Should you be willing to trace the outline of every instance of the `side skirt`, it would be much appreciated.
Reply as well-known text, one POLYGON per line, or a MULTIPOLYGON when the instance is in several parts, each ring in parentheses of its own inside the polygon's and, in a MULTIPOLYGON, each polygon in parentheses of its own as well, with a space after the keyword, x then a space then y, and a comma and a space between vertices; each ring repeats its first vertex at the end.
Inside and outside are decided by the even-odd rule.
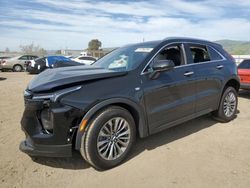
POLYGON ((180 124, 190 120, 194 119, 198 117, 209 113, 213 111, 212 109, 206 109, 208 110, 204 110, 193 114, 182 118, 169 123, 163 125, 158 127, 158 128, 151 131, 150 134, 151 135, 159 132, 169 128, 180 124))

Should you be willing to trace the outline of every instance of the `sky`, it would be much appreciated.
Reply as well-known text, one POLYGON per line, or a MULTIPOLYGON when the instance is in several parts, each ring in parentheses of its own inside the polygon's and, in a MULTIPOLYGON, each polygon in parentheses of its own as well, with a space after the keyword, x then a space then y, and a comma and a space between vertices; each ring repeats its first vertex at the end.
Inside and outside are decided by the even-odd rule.
POLYGON ((120 0, 97 0, 95 1, 87 0, 0 0, 0 50, 5 50, 7 46, 11 50, 19 50, 19 46, 33 43, 49 50, 66 49, 85 49, 91 39, 99 39, 102 43, 102 47, 116 47, 131 43, 162 39, 173 36, 203 38, 201 39, 214 40, 226 39, 237 40, 250 40, 250 1, 246 0, 151 0, 139 1, 133 0, 122 1, 120 0))

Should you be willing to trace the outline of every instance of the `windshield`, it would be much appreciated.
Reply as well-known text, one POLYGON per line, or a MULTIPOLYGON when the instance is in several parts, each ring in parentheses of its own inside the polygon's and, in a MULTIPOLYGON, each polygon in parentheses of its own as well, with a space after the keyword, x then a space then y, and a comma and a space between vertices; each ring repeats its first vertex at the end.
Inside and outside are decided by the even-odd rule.
POLYGON ((145 43, 122 47, 115 50, 106 55, 102 58, 96 61, 93 65, 96 66, 111 70, 120 71, 129 71, 134 69, 139 66, 139 65, 150 53, 158 43, 154 42, 155 43, 151 42, 152 43, 145 43))

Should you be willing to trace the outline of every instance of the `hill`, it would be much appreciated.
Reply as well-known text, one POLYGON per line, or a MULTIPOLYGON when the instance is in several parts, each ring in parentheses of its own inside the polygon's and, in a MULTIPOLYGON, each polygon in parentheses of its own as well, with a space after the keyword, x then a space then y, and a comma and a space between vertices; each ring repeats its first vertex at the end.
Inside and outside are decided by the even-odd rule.
POLYGON ((250 55, 250 41, 243 41, 227 40, 219 40, 214 42, 221 44, 230 54, 235 55, 250 55))

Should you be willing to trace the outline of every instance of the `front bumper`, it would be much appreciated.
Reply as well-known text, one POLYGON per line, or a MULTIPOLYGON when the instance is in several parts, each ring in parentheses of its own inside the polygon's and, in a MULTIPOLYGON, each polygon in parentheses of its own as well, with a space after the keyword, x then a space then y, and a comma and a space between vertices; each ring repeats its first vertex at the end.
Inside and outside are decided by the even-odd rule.
POLYGON ((243 89, 250 90, 250 84, 246 83, 241 83, 240 88, 243 89))
POLYGON ((46 107, 43 100, 39 100, 35 101, 31 99, 25 99, 25 108, 21 122, 21 126, 23 131, 25 132, 26 138, 24 141, 22 141, 19 147, 22 152, 26 153, 31 156, 61 157, 68 157, 72 156, 72 146, 74 143, 72 142, 77 129, 78 121, 81 111, 75 108, 68 106, 60 104, 53 104, 48 107, 46 103, 46 107), (53 125, 53 132, 51 133, 47 132, 43 127, 40 114, 45 108, 49 108, 51 115, 51 121, 53 125))
POLYGON ((31 156, 36 156, 55 157, 71 157, 72 155, 72 144, 60 145, 38 145, 32 144, 32 142, 28 137, 27 139, 21 142, 19 148, 21 151, 31 156))
POLYGON ((29 66, 26 66, 25 68, 27 72, 29 72, 31 74, 37 74, 41 72, 37 69, 37 68, 29 66))

